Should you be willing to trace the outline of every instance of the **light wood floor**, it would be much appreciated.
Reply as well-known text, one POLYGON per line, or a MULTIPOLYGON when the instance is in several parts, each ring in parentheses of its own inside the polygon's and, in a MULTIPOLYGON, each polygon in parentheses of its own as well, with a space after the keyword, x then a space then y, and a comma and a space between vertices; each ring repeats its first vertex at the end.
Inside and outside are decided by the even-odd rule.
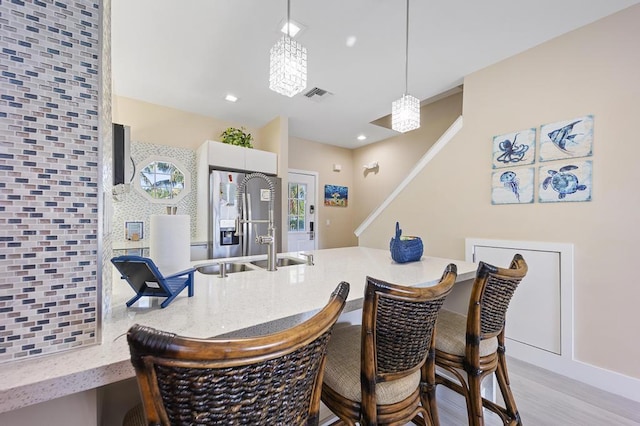
MULTIPOLYGON (((509 357, 508 366, 512 389, 524 426, 625 426, 640 425, 640 403, 617 396, 515 359, 509 357)), ((441 426, 461 426, 467 424, 466 409, 463 398, 443 386, 439 386, 437 396, 441 426)), ((485 426, 501 426, 502 422, 497 416, 490 412, 485 415, 485 426)))

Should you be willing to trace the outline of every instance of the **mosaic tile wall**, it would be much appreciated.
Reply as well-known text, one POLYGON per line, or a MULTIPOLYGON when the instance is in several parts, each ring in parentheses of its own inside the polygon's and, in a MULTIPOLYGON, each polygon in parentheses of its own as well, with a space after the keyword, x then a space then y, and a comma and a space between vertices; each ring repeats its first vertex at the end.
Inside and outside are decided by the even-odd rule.
MULTIPOLYGON (((102 86, 100 104, 100 134, 101 180, 103 194, 112 194, 113 166, 112 103, 111 36, 111 0, 101 0, 102 27, 101 32, 101 68, 100 73, 102 86)), ((99 239, 102 243, 102 252, 98 257, 98 269, 101 273, 102 283, 102 319, 111 314, 112 283, 112 272, 110 260, 112 256, 112 229, 104 233, 104 212, 107 208, 103 205, 98 224, 98 231, 99 239)), ((104 201, 111 200, 105 196, 104 201)))
MULTIPOLYGON (((145 166, 144 162, 151 157, 162 157, 168 160, 174 159, 181 163, 191 175, 191 192, 177 203, 177 214, 187 214, 191 216, 191 239, 195 237, 197 200, 196 151, 189 149, 143 142, 131 141, 131 156, 138 172, 145 166)), ((130 192, 119 196, 119 201, 114 201, 113 230, 114 234, 113 239, 114 247, 125 241, 125 221, 140 221, 144 222, 142 246, 148 246, 149 239, 150 215, 155 214, 166 214, 166 204, 151 202, 135 188, 132 183, 130 192)))
POLYGON ((0 236, 0 363, 96 343, 99 337, 99 282, 98 278, 99 166, 100 28, 100 2, 83 0, 68 2, 49 0, 0 0, 0 225, 2 229, 0 236))

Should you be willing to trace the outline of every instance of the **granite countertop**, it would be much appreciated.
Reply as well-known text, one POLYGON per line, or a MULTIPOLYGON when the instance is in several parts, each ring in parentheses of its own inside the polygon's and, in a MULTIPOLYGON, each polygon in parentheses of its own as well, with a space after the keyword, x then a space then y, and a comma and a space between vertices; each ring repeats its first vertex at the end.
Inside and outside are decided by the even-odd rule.
MULTIPOLYGON (((447 264, 454 263, 458 266, 458 282, 474 278, 476 265, 468 262, 424 256, 421 261, 401 265, 393 262, 388 251, 361 247, 350 247, 313 251, 314 266, 304 264, 282 267, 272 272, 260 269, 230 274, 224 278, 195 272, 195 296, 189 299, 185 290, 165 310, 159 307, 161 299, 144 297, 130 308, 126 308, 125 303, 134 293, 127 283, 114 276, 112 301, 109 310, 105 313, 102 330, 102 344, 22 361, 11 362, 0 365, 0 413, 126 379, 135 376, 125 335, 128 329, 136 323, 191 337, 207 338, 280 321, 279 327, 289 326, 306 318, 326 304, 331 293, 340 281, 348 281, 351 287, 345 311, 359 309, 362 304, 366 275, 402 285, 421 286, 433 285, 438 282, 447 264)), ((194 266, 217 262, 221 260, 193 261, 194 266)), ((248 258, 233 258, 228 261, 250 261, 265 255, 248 258)), ((304 259, 298 252, 277 255, 304 259)))

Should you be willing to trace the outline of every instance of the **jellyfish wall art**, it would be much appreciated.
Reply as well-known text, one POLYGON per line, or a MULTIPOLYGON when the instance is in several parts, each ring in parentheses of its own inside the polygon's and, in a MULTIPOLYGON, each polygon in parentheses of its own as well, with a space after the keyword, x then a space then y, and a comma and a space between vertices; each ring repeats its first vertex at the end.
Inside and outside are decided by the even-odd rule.
POLYGON ((526 204, 533 203, 534 199, 534 167, 527 167, 523 168, 510 168, 505 170, 495 171, 492 174, 492 204, 526 204))

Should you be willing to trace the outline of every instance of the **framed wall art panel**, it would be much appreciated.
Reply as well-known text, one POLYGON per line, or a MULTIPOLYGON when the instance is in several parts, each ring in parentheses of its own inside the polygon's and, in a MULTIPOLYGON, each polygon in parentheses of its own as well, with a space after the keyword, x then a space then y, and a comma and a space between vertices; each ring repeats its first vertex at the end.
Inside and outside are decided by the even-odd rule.
POLYGON ((496 136, 493 137, 492 163, 493 169, 533 164, 535 160, 535 154, 536 128, 534 128, 519 131, 496 136))
POLYGON ((594 122, 592 114, 577 118, 544 125, 542 124, 540 134, 540 142, 539 157, 540 161, 546 161, 591 156, 593 147, 593 134, 594 122))
POLYGON ((591 201, 592 191, 592 160, 576 161, 556 163, 547 165, 539 166, 539 202, 572 202, 591 201))
POLYGON ((492 174, 492 195, 491 200, 493 205, 502 204, 526 204, 533 203, 534 199, 534 167, 525 167, 523 168, 511 168, 507 170, 494 171, 492 174))

